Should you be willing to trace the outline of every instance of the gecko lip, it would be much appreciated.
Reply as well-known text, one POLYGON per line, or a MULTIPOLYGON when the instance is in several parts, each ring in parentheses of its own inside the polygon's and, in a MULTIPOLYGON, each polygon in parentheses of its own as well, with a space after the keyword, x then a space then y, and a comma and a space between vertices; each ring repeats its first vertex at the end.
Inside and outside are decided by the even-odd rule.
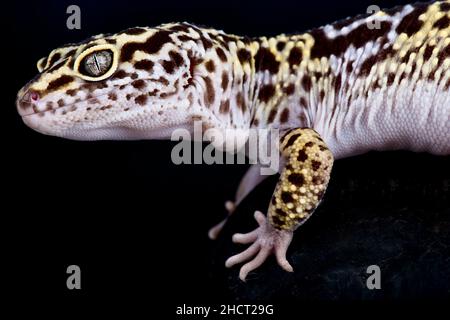
POLYGON ((19 113, 19 114, 22 118, 34 115, 43 115, 53 111, 53 112, 57 110, 64 109, 85 103, 88 103, 89 101, 97 99, 104 96, 108 95, 108 93, 104 93, 99 95, 90 97, 89 99, 81 100, 78 101, 70 104, 59 106, 57 108, 47 109, 40 111, 38 111, 36 105, 34 104, 31 109, 32 112, 25 113, 20 111, 18 107, 19 113))

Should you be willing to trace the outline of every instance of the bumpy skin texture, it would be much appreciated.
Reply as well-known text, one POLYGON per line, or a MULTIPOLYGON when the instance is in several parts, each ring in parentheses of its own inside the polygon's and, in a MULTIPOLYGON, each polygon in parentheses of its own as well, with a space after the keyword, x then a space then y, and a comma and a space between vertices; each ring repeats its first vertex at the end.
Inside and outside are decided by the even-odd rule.
MULTIPOLYGON (((450 153, 450 1, 439 1, 434 3, 409 5, 381 11, 373 15, 351 18, 297 35, 250 39, 184 23, 165 24, 155 28, 136 27, 111 35, 99 35, 77 44, 70 44, 56 49, 38 62, 39 74, 18 92, 17 108, 25 123, 41 133, 79 140, 114 139, 165 139, 177 128, 192 129, 193 120, 202 120, 203 129, 234 130, 234 136, 227 134, 230 139, 240 138, 245 143, 245 130, 251 128, 277 128, 285 133, 281 141, 281 153, 286 161, 269 210, 269 219, 265 223, 256 215, 260 227, 253 233, 234 237, 237 242, 254 243, 245 254, 232 258, 226 265, 232 265, 256 256, 241 269, 241 278, 264 261, 268 254, 275 253, 281 266, 288 271, 292 269, 284 256, 294 229, 310 216, 325 191, 333 160, 373 150, 403 149, 445 155, 450 153)), ((252 170, 243 181, 236 196, 236 206, 261 179, 252 170)), ((228 203, 229 212, 234 206, 228 203)))

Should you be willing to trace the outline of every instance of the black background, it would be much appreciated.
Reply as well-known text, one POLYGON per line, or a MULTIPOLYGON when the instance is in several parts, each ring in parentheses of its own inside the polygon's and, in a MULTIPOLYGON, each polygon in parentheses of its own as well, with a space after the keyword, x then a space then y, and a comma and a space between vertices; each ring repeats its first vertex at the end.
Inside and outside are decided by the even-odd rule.
MULTIPOLYGON (((299 32, 352 15, 363 13, 369 5, 376 4, 384 8, 406 3, 402 1, 290 1, 286 0, 248 1, 145 1, 40 1, 16 3, 4 12, 5 32, 13 36, 5 49, 7 56, 3 74, 7 90, 3 91, 2 122, 5 195, 3 216, 10 218, 4 225, 6 238, 3 244, 11 256, 4 263, 12 269, 5 277, 12 281, 14 290, 9 296, 40 301, 43 309, 61 305, 72 312, 86 305, 100 306, 103 311, 122 306, 125 301, 141 306, 149 316, 157 309, 165 314, 164 318, 174 317, 176 305, 187 303, 201 304, 220 303, 232 300, 225 288, 216 287, 210 265, 215 244, 207 239, 207 229, 224 216, 223 202, 233 195, 239 181, 247 167, 243 165, 208 166, 204 165, 176 166, 170 161, 170 153, 174 143, 157 141, 119 142, 77 142, 41 135, 24 126, 15 109, 15 96, 20 87, 36 74, 36 61, 54 48, 65 43, 80 41, 93 34, 116 32, 135 25, 151 26, 166 22, 185 21, 214 27, 232 33, 252 36, 299 32), (66 267, 72 264, 80 265, 82 272, 82 291, 69 291, 66 287, 66 267), (66 8, 73 3, 79 5, 82 13, 81 30, 67 30, 66 25, 66 8)), ((407 187, 414 184, 418 190, 422 182, 436 183, 441 194, 448 191, 449 158, 403 152, 370 153, 370 154, 338 161, 333 174, 334 185, 343 185, 344 193, 352 192, 348 182, 374 181, 373 185, 358 193, 358 201, 370 207, 379 205, 373 195, 380 187, 393 179, 404 189, 395 200, 403 206, 410 200, 427 202, 428 193, 417 199, 410 199, 407 187)), ((264 198, 252 203, 253 209, 264 209, 269 199, 264 198)), ((367 305, 354 302, 349 306, 355 310, 363 310, 367 305)), ((265 188, 273 188, 277 179, 270 178, 265 188)), ((283 306, 297 312, 300 305, 283 306)), ((395 302, 401 311, 408 308, 395 302)), ((334 187, 336 202, 339 187, 334 187)))

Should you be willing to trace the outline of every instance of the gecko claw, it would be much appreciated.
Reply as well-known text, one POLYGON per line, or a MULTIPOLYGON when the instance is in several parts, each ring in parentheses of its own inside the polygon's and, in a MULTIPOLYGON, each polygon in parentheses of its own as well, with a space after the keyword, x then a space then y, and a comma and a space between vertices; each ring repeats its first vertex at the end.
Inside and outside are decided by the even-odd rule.
POLYGON ((249 261, 240 268, 239 278, 244 282, 249 272, 250 272, 261 266, 270 254, 274 253, 278 264, 285 270, 289 272, 293 272, 293 268, 287 260, 286 255, 287 249, 292 239, 293 235, 293 231, 282 231, 274 229, 269 223, 264 215, 260 211, 256 211, 254 216, 259 225, 259 227, 253 231, 245 234, 235 234, 232 239, 234 243, 247 244, 252 243, 246 250, 227 259, 225 265, 229 268, 237 264, 249 261))

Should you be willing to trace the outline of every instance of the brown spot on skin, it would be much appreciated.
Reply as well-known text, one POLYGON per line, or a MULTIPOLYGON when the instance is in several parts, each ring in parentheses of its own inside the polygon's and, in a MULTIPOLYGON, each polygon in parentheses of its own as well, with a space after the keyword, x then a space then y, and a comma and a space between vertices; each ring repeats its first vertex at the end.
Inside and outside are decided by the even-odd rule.
POLYGON ((289 117, 289 110, 290 109, 286 108, 281 112, 280 117, 280 123, 286 123, 288 121, 289 117))
POLYGON ((445 90, 448 90, 450 87, 450 78, 446 81, 445 86, 445 90))
POLYGON ((205 64, 206 70, 211 73, 213 73, 215 70, 215 65, 213 61, 212 60, 208 60, 205 64))
POLYGON ((123 31, 118 34, 138 35, 144 33, 147 31, 146 29, 138 27, 133 27, 135 28, 130 28, 123 31))
POLYGON ((446 29, 450 24, 450 20, 447 15, 444 15, 443 17, 434 23, 433 28, 442 29, 446 29))
POLYGON ((206 50, 210 49, 213 45, 212 41, 208 39, 203 36, 200 36, 200 41, 201 41, 203 46, 206 50))
POLYGON ((178 23, 180 24, 176 24, 171 27, 170 30, 174 31, 185 32, 189 32, 189 28, 190 26, 188 24, 184 23, 178 23))
POLYGON ((314 171, 317 171, 321 165, 321 162, 314 160, 312 160, 311 163, 312 167, 314 171))
POLYGON ((266 84, 268 85, 263 85, 260 89, 258 96, 258 99, 266 103, 272 98, 275 93, 275 87, 271 84, 266 84))
POLYGON ((228 86, 229 80, 228 74, 224 71, 222 74, 222 79, 221 83, 223 91, 225 91, 226 90, 228 86))
POLYGON ((387 79, 387 85, 390 85, 388 86, 392 85, 395 80, 396 74, 394 73, 389 73, 387 79))
POLYGON ((296 47, 295 47, 293 48, 292 48, 288 57, 288 62, 290 65, 291 69, 295 66, 299 65, 301 61, 302 57, 302 52, 300 48, 296 47))
POLYGON ((63 75, 58 78, 50 82, 47 87, 46 91, 49 92, 54 91, 74 81, 74 78, 71 76, 65 75, 63 75))
POLYGON ((285 47, 286 46, 286 42, 282 41, 281 41, 277 43, 276 47, 278 51, 282 51, 285 47))
POLYGON ((287 95, 292 95, 294 93, 295 89, 295 85, 292 83, 287 86, 283 88, 283 92, 287 95))
POLYGON ((380 24, 380 28, 374 29, 369 29, 367 24, 362 24, 358 27, 350 32, 346 35, 342 35, 332 39, 328 38, 324 30, 320 28, 314 30, 310 33, 315 40, 315 45, 312 47, 310 55, 311 59, 332 56, 330 55, 340 56, 344 53, 346 49, 352 45, 356 48, 360 48, 368 42, 370 41, 374 41, 380 37, 384 36, 390 29, 391 23, 383 20, 380 24))
POLYGON ((237 55, 239 60, 241 64, 244 64, 249 62, 251 58, 251 55, 249 51, 245 49, 242 48, 238 50, 237 55))
POLYGON ((130 100, 132 98, 132 94, 127 94, 126 97, 127 100, 130 100))
POLYGON ((311 142, 307 142, 305 145, 305 147, 310 147, 314 145, 314 143, 310 141, 311 142))
POLYGON ((304 149, 300 149, 298 153, 297 160, 303 162, 307 160, 308 159, 308 155, 306 153, 304 149))
POLYGON ((268 123, 272 123, 274 120, 277 113, 278 112, 274 109, 272 109, 269 114, 268 118, 267 122, 268 120, 268 123))
POLYGON ((136 102, 134 103, 141 105, 145 105, 147 101, 148 97, 148 95, 147 94, 144 94, 137 96, 134 101, 136 102))
POLYGON ((166 72, 170 74, 174 72, 175 69, 180 67, 183 65, 184 61, 184 60, 180 54, 174 51, 170 51, 169 54, 170 60, 168 61, 164 60, 162 63, 162 65, 166 72))
POLYGON ((236 96, 236 104, 244 113, 246 109, 244 98, 241 92, 238 92, 236 96))
POLYGON ((421 15, 426 12, 427 8, 427 4, 417 4, 413 11, 404 17, 403 18, 399 25, 397 26, 396 31, 398 34, 405 33, 409 36, 411 36, 419 31, 423 24, 423 23, 424 22, 419 19, 420 15, 421 15))
POLYGON ((361 64, 360 71, 359 71, 361 75, 366 76, 370 73, 371 69, 375 66, 377 62, 383 61, 387 59, 390 54, 392 53, 392 49, 393 48, 390 47, 380 50, 377 55, 374 55, 369 57, 361 64))
POLYGON ((252 122, 252 125, 257 126, 259 125, 259 120, 256 118, 254 118, 252 122))
POLYGON ((305 98, 303 97, 301 97, 299 103, 301 107, 306 108, 307 106, 307 102, 305 98))
POLYGON ((172 41, 170 36, 171 32, 164 30, 158 30, 144 42, 129 42, 123 45, 121 52, 120 61, 123 62, 132 60, 133 55, 135 51, 139 50, 149 54, 154 54, 158 52, 163 46, 165 44, 172 41))
POLYGON ((166 78, 162 77, 159 78, 155 80, 152 81, 163 83, 162 84, 166 86, 170 83, 169 82, 166 78))
POLYGON ((153 68, 154 64, 152 61, 145 59, 143 60, 141 60, 135 63, 135 65, 134 65, 136 69, 145 70, 151 70, 153 68))
POLYGON ((108 98, 111 100, 116 101, 117 99, 117 97, 116 93, 112 92, 111 92, 109 93, 108 94, 108 98))
POLYGON ((325 97, 325 93, 324 90, 321 90, 319 94, 319 98, 322 103, 325 97))
POLYGON ((302 123, 306 123, 307 119, 305 115, 304 114, 300 114, 299 117, 300 122, 302 123))
POLYGON ((282 210, 281 208, 277 208, 275 212, 280 216, 287 216, 287 213, 282 210))
POLYGON ((148 96, 156 96, 156 95, 159 91, 156 89, 153 90, 148 92, 148 96))
POLYGON ((270 217, 272 222, 273 223, 275 228, 279 229, 283 226, 284 222, 277 216, 275 215, 270 217))
POLYGON ((57 102, 58 106, 61 107, 65 105, 65 104, 63 99, 59 99, 57 102))
POLYGON ((338 74, 335 79, 334 83, 334 87, 336 95, 339 93, 341 87, 342 81, 342 79, 341 74, 338 74))
POLYGON ((183 65, 184 61, 183 57, 177 52, 175 51, 170 51, 169 54, 169 56, 174 62, 177 67, 181 67, 183 65))
POLYGON ((141 89, 145 87, 145 81, 141 79, 137 80, 136 80, 132 82, 131 83, 132 86, 137 89, 141 89))
POLYGON ((286 143, 285 148, 287 148, 291 146, 300 136, 300 134, 296 134, 292 135, 286 143))
POLYGON ((256 71, 263 71, 267 70, 271 73, 274 74, 278 73, 280 64, 272 53, 268 48, 261 47, 255 56, 255 65, 256 71))
POLYGON ((351 74, 353 70, 353 61, 348 61, 346 66, 346 70, 347 74, 351 74))
POLYGON ((208 106, 210 106, 214 103, 215 97, 215 92, 212 81, 209 77, 204 77, 205 85, 204 99, 208 106))
POLYGON ((129 74, 123 70, 121 70, 123 69, 119 70, 114 74, 112 78, 122 79, 128 76, 129 76, 129 74))
POLYGON ((226 54, 225 53, 223 49, 219 47, 216 47, 216 52, 219 58, 222 62, 226 62, 227 60, 226 54))
POLYGON ((53 102, 50 101, 46 103, 46 109, 47 111, 53 109, 53 102))
POLYGON ((114 39, 105 39, 106 42, 110 44, 116 44, 116 40, 114 39))
POLYGON ((103 111, 104 110, 106 110, 112 108, 112 105, 106 105, 108 106, 104 106, 99 109, 103 111))
POLYGON ((229 112, 230 106, 229 100, 224 100, 226 101, 222 101, 219 109, 219 112, 223 114, 229 112))
POLYGON ((174 72, 175 68, 175 64, 172 60, 166 61, 168 60, 164 60, 161 64, 166 72, 170 74, 172 74, 174 72))
POLYGON ((432 55, 433 51, 435 47, 433 46, 427 46, 424 52, 424 56, 423 54, 424 60, 429 60, 432 55))
POLYGON ((303 87, 305 90, 306 91, 310 91, 312 86, 312 82, 310 77, 309 76, 305 74, 302 79, 301 83, 303 87))
POLYGON ((281 198, 284 203, 288 203, 293 202, 293 199, 291 193, 287 192, 282 192, 281 194, 281 198))
POLYGON ((304 181, 304 176, 300 173, 292 173, 292 174, 287 177, 289 178, 287 178, 289 182, 297 186, 299 186, 303 185, 304 181))
POLYGON ((190 36, 182 34, 183 35, 179 35, 177 36, 178 40, 183 41, 181 42, 194 41, 196 40, 190 36))
POLYGON ((69 89, 71 90, 67 90, 66 93, 67 95, 71 96, 75 96, 77 92, 77 90, 75 89, 69 89))

